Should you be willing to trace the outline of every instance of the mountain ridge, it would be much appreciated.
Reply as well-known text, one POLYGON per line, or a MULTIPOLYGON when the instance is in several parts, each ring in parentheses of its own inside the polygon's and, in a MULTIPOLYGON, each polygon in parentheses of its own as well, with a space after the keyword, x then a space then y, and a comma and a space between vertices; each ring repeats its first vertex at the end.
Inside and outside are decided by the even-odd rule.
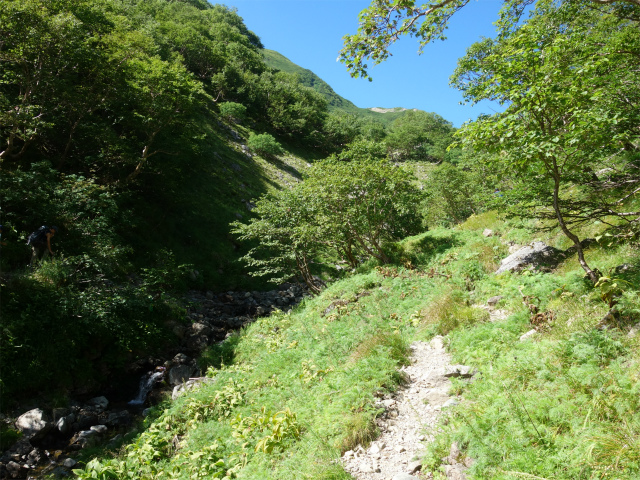
POLYGON ((331 86, 312 71, 296 64, 280 53, 276 51, 267 49, 262 50, 264 61, 270 67, 288 73, 297 75, 301 83, 306 86, 312 88, 323 95, 327 100, 330 111, 342 111, 364 117, 368 119, 374 119, 386 125, 387 125, 408 111, 417 111, 418 109, 409 109, 402 107, 385 108, 383 107, 374 107, 362 108, 357 106, 352 102, 336 93, 331 86))

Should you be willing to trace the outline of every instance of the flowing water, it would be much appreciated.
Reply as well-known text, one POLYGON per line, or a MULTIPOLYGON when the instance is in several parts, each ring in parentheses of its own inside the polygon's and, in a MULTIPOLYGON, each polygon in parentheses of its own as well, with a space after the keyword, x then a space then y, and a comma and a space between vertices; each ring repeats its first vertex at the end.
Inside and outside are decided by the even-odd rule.
POLYGON ((142 377, 137 395, 134 399, 128 402, 128 404, 134 406, 138 406, 143 405, 149 393, 153 388, 156 383, 161 380, 164 374, 164 371, 160 371, 156 372, 149 372, 142 377))

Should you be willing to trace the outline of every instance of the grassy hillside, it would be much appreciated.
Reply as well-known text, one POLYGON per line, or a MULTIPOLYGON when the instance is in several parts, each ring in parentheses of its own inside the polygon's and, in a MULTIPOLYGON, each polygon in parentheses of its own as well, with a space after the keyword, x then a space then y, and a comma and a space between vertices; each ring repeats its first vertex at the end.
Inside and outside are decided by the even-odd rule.
MULTIPOLYGON (((525 270, 521 273, 492 274, 512 243, 524 244, 536 238, 527 233, 529 225, 502 219, 490 211, 454 229, 438 229, 404 240, 399 264, 383 266, 363 265, 355 275, 335 283, 288 314, 280 313, 259 320, 222 345, 214 347, 200 360, 214 383, 178 401, 160 406, 120 452, 101 452, 101 463, 93 461, 79 475, 87 479, 94 473, 126 478, 191 478, 197 474, 251 479, 350 478, 336 461, 341 453, 359 444, 366 445, 378 435, 374 420, 381 412, 374 399, 397 389, 402 380, 395 370, 406 361, 410 342, 443 334, 455 361, 477 368, 483 374, 474 383, 454 382, 454 392, 462 402, 452 408, 425 459, 423 471, 428 468, 442 479, 441 462, 453 441, 458 441, 465 454, 476 460, 468 474, 472 478, 633 479, 640 474, 637 458, 638 416, 637 376, 640 371, 636 337, 626 336, 630 325, 637 320, 637 296, 640 289, 638 249, 628 244, 597 244, 589 250, 589 258, 605 273, 626 262, 632 267, 620 275, 622 315, 618 323, 595 329, 609 308, 597 288, 590 287, 575 257, 570 257, 554 271, 525 270), (547 316, 538 333, 526 342, 518 339, 533 327, 530 308, 523 303, 523 295, 547 316), (491 322, 485 301, 496 294, 503 297, 496 307, 503 313, 491 322), (486 227, 495 231, 491 238, 481 234, 486 227)), ((555 245, 557 238, 553 233, 539 238, 555 245)))
POLYGON ((272 50, 264 49, 263 53, 266 64, 271 67, 289 73, 297 74, 304 85, 313 88, 324 96, 327 100, 331 110, 340 110, 360 116, 366 119, 376 120, 386 125, 390 124, 397 118, 403 115, 404 111, 402 108, 389 109, 394 111, 384 113, 373 111, 369 108, 360 108, 348 100, 339 95, 323 80, 310 70, 306 69, 295 64, 279 53, 272 50))

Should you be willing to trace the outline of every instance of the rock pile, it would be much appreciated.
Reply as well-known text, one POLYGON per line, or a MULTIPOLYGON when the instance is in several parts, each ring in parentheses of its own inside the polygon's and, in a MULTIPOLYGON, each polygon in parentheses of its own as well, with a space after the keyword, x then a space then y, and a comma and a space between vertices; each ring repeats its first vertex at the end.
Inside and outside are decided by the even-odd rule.
POLYGON ((188 326, 177 324, 173 325, 173 331, 182 341, 183 345, 188 352, 197 353, 209 344, 225 339, 230 330, 235 330, 247 325, 259 317, 266 316, 276 309, 286 311, 301 302, 307 292, 303 287, 293 284, 283 284, 280 289, 264 292, 228 292, 219 294, 190 291, 184 299, 189 303, 188 316, 192 323, 188 326))
POLYGON ((132 424, 134 416, 126 409, 108 409, 109 401, 104 397, 96 397, 83 404, 74 404, 67 408, 55 408, 50 414, 39 408, 33 409, 21 415, 12 422, 6 418, 2 419, 7 423, 12 423, 22 434, 21 439, 0 456, 0 478, 22 478, 33 477, 35 471, 53 473, 68 477, 71 468, 75 466, 76 461, 68 455, 76 450, 93 446, 113 435, 122 435, 132 424))

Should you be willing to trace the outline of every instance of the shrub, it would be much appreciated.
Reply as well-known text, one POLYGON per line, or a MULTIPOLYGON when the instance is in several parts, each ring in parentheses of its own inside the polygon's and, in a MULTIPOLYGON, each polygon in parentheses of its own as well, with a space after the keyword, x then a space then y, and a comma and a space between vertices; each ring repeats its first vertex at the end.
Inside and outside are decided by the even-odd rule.
POLYGON ((225 102, 219 105, 219 110, 222 117, 231 122, 239 123, 245 118, 246 110, 247 110, 245 106, 241 104, 234 102, 225 102))
POLYGON ((261 155, 270 156, 275 156, 282 153, 283 150, 281 146, 271 134, 253 134, 252 132, 247 142, 250 149, 261 155))

